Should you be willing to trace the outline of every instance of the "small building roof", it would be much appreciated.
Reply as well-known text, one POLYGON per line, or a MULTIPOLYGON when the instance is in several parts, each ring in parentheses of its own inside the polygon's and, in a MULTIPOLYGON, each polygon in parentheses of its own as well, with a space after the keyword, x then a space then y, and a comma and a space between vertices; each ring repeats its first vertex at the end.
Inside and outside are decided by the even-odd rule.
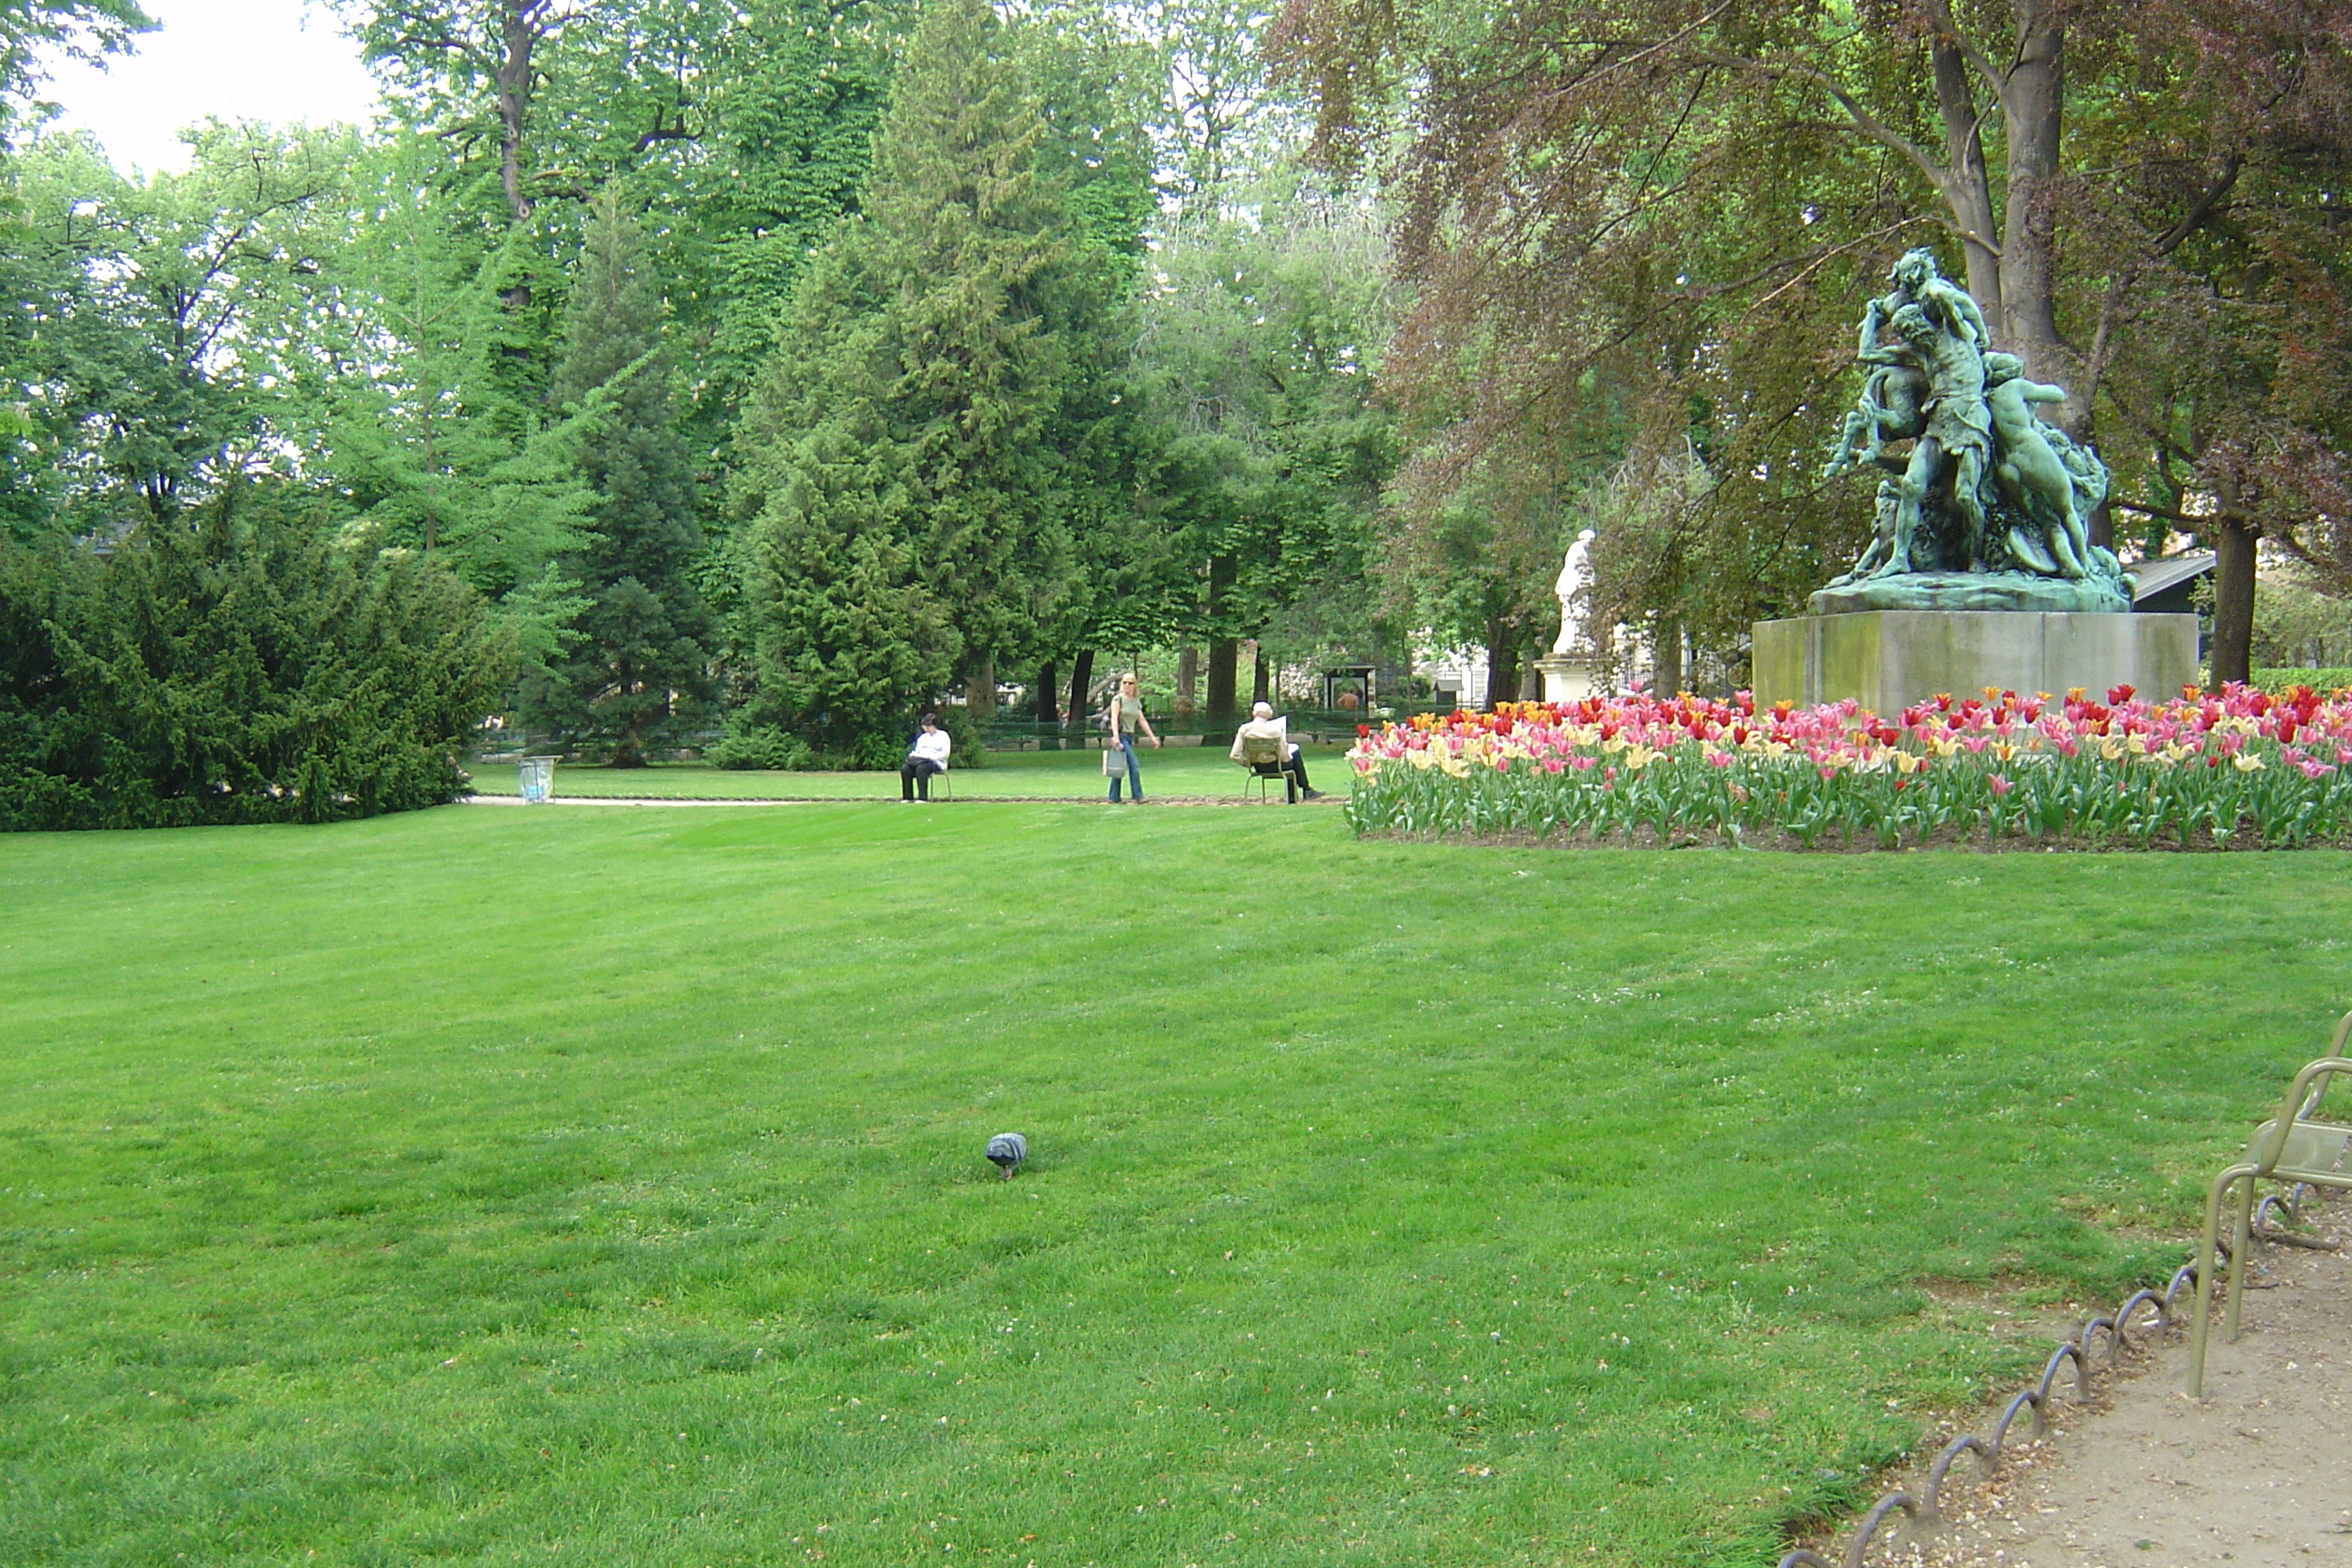
POLYGON ((2210 550, 2143 562, 2127 566, 2125 570, 2133 577, 2135 605, 2141 603, 2210 572, 2215 564, 2216 553, 2210 550))

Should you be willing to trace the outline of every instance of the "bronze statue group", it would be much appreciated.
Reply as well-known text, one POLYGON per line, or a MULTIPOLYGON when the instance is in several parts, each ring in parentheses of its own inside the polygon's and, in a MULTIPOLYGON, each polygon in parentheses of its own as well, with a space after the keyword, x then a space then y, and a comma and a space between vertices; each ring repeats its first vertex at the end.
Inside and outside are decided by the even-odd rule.
POLYGON ((1915 248, 1892 268, 1890 291, 1870 302, 1860 328, 1856 359, 1872 369, 1832 449, 1825 478, 1867 464, 1881 470, 1874 540, 1853 569, 1832 587, 1921 574, 2017 574, 2072 581, 2095 599, 2129 599, 2116 556, 2089 542, 2086 521, 2106 495, 2107 471, 2095 455, 2040 417, 2038 407, 2065 401, 2063 388, 2029 380, 2017 356, 1990 350, 1983 313, 1967 292, 1942 276, 1931 251, 1915 248), (1908 456, 1889 454, 1889 443, 1911 441, 1908 456))

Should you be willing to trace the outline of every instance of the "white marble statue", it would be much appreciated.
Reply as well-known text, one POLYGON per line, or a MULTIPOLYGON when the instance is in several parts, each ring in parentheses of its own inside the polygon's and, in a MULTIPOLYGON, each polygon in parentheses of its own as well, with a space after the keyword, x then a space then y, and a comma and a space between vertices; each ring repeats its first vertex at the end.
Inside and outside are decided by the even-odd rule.
POLYGON ((1550 651, 1555 657, 1575 654, 1583 639, 1582 616, 1590 605, 1578 604, 1580 598, 1586 597, 1593 575, 1589 563, 1589 546, 1597 534, 1588 528, 1580 531, 1569 549, 1555 584, 1555 593, 1560 606, 1559 630, 1550 651))

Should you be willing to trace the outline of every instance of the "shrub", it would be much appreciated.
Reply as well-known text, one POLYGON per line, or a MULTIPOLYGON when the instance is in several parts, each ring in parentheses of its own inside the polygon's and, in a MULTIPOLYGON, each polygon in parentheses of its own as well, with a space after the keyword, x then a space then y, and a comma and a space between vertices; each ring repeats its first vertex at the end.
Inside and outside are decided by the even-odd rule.
POLYGON ((2352 668, 2258 668, 2252 670, 2252 687, 2274 696, 2284 695, 2299 686, 2307 687, 2323 695, 2332 695, 2352 688, 2352 668))
POLYGON ((323 530, 232 494, 181 523, 144 525, 108 555, 60 544, 37 551, 0 548, 0 827, 17 829, 133 827, 269 821, 322 821, 442 804, 467 791, 456 752, 508 680, 509 651, 490 631, 479 597, 448 571, 405 553, 362 556, 328 542, 323 530))
POLYGON ((718 768, 732 770, 804 771, 814 766, 815 755, 805 741, 772 725, 731 728, 705 755, 718 768))

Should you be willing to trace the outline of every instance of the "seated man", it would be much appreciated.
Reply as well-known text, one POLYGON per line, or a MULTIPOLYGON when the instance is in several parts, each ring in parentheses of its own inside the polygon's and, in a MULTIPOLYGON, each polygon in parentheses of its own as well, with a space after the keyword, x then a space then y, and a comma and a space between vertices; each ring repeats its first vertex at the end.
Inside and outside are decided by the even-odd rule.
POLYGON ((903 802, 915 802, 919 787, 922 803, 929 802, 929 782, 932 776, 945 773, 951 747, 950 737, 939 727, 936 712, 925 712, 920 719, 921 727, 900 770, 903 802))
POLYGON ((1299 747, 1286 739, 1286 720, 1276 718, 1269 703, 1260 700, 1254 704, 1252 720, 1239 728, 1229 757, 1237 763, 1252 765, 1251 759, 1245 755, 1246 742, 1252 739, 1274 743, 1274 755, 1280 760, 1272 764, 1285 777, 1286 799, 1295 804, 1302 795, 1308 799, 1321 798, 1321 793, 1308 786, 1299 747))

